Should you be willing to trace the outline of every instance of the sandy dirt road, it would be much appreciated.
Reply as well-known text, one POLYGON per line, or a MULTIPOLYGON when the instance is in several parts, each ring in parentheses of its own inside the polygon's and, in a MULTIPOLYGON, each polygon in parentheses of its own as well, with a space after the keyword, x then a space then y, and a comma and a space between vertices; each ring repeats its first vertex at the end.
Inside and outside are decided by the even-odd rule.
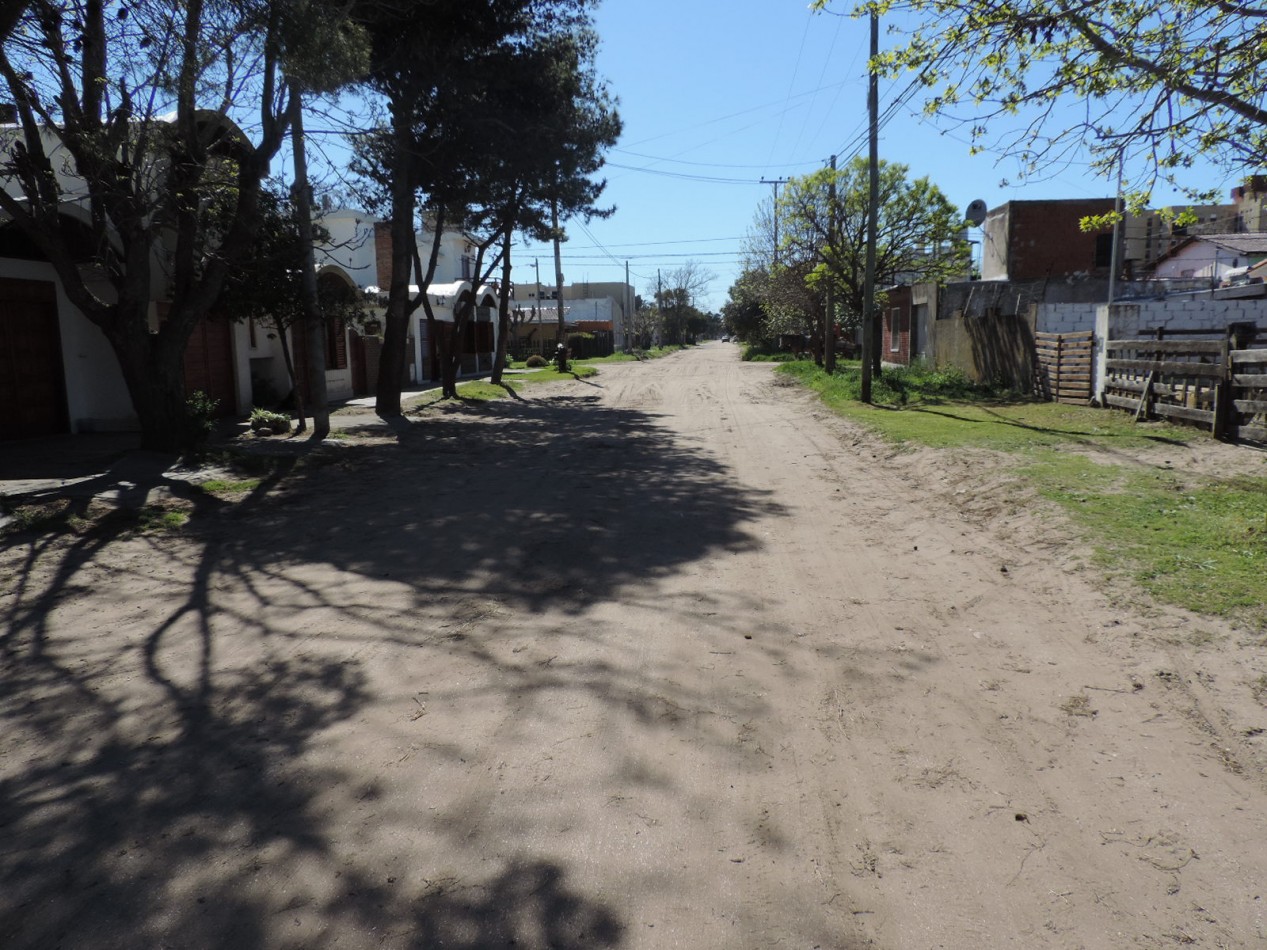
POLYGON ((973 504, 991 479, 969 459, 929 453, 892 454, 720 343, 658 361, 604 368, 600 377, 418 422, 391 444, 352 431, 336 464, 300 467, 236 502, 195 498, 190 525, 173 536, 113 530, 111 518, 76 536, 9 539, 0 558, 0 947, 815 948, 1255 948, 1267 946, 1267 713, 1250 686, 1266 669, 1261 638, 1169 611, 1127 606, 1093 586, 1052 523, 1010 495, 986 517, 973 504))

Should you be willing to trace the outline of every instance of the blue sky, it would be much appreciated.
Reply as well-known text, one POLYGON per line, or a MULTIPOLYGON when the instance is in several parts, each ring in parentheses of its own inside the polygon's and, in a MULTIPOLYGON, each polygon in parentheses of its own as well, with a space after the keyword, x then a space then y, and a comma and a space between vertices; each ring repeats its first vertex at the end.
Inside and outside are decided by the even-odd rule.
MULTIPOLYGON (((866 72, 868 28, 865 20, 809 12, 807 0, 608 0, 598 10, 595 22, 603 42, 597 65, 619 99, 625 132, 608 158, 606 199, 618 209, 612 218, 583 226, 571 222, 563 262, 565 283, 622 280, 626 259, 639 294, 654 285, 657 268, 668 271, 692 259, 715 274, 705 305, 718 310, 739 270, 739 249, 760 201, 771 196, 772 186, 761 181, 808 173, 837 153, 841 162, 866 151, 866 72)), ((921 117, 919 99, 898 110, 880 135, 881 158, 909 165, 911 178, 927 175, 960 208, 980 197, 991 207, 1019 198, 1074 198, 1112 195, 1113 185, 1090 177, 1085 165, 1056 170, 1036 184, 1001 186, 1001 180, 1015 177, 1015 166, 996 155, 970 156, 966 132, 940 129, 921 117)), ((533 258, 539 260, 543 283, 553 283, 553 260, 548 245, 517 245, 514 279, 520 285, 534 281, 533 258)), ((881 84, 881 110, 906 86, 900 81, 881 84)), ((881 47, 894 41, 881 32, 881 47)))

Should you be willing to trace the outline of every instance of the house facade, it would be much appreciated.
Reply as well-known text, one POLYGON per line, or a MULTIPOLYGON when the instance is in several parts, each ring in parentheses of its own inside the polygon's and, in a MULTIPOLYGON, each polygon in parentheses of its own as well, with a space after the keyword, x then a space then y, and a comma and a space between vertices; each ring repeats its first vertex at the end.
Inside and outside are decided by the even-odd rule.
MULTIPOLYGON (((0 396, 22 409, 0 425, 0 439, 32 438, 57 434, 131 430, 138 427, 136 415, 116 357, 103 333, 72 305, 51 264, 13 221, 0 217, 0 396)), ((188 390, 200 389, 216 399, 222 413, 244 412, 250 405, 249 353, 245 343, 236 337, 230 320, 215 312, 195 326, 183 361, 188 390)), ((73 173, 74 162, 54 132, 46 130, 43 136, 61 195, 60 215, 71 237, 81 225, 87 242, 87 190, 83 180, 73 173)), ((155 246, 151 254, 152 283, 149 294, 149 322, 155 330, 166 316, 168 275, 162 248, 155 246)), ((6 152, 20 136, 15 126, 0 127, 0 141, 6 152)), ((95 251, 85 242, 81 267, 91 276, 95 251)), ((95 291, 108 300, 114 289, 104 277, 95 291)), ((3 183, 9 194, 21 198, 21 188, 11 177, 3 183)))
POLYGON ((1206 234, 1189 237, 1159 259, 1153 269, 1153 277, 1160 280, 1193 279, 1207 282, 1213 288, 1235 271, 1253 266, 1267 259, 1267 230, 1258 232, 1206 234))

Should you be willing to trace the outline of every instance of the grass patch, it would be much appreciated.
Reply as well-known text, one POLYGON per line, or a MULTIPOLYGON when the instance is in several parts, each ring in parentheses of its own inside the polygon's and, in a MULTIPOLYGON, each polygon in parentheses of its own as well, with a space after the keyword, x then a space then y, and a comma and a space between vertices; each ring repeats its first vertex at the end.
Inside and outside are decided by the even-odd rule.
POLYGON ((553 365, 525 374, 518 375, 514 382, 532 384, 549 383, 569 380, 575 378, 583 379, 592 377, 598 374, 599 370, 588 362, 573 361, 569 370, 560 374, 553 365))
POLYGON ((7 501, 3 503, 3 513, 10 517, 0 534, 39 533, 51 532, 74 526, 68 523, 75 517, 70 514, 70 502, 66 499, 57 499, 49 502, 37 503, 11 503, 7 501))
POLYGON ((1194 432, 1160 423, 1136 424, 1125 414, 1072 405, 1036 401, 996 387, 975 384, 958 371, 931 371, 918 366, 885 371, 873 380, 873 405, 860 403, 861 373, 858 362, 848 361, 831 376, 810 361, 783 364, 777 371, 814 391, 838 414, 862 423, 894 442, 913 442, 937 448, 971 446, 1007 451, 1070 444, 1116 444, 1140 446, 1150 443, 1182 444, 1194 437, 1194 432))
POLYGON ((197 484, 205 492, 220 494, 238 494, 250 492, 258 488, 263 481, 260 477, 236 480, 228 479, 210 479, 197 484))
POLYGON ((0 533, 5 536, 22 534, 41 535, 64 533, 82 535, 91 532, 105 532, 112 536, 127 536, 133 533, 152 534, 170 533, 181 529, 189 522, 190 516, 187 510, 159 505, 153 505, 134 510, 93 503, 81 511, 72 505, 72 500, 63 498, 47 502, 14 505, 9 512, 11 518, 0 533))
POLYGON ((154 506, 147 506, 137 511, 137 529, 142 533, 154 534, 159 533, 171 533, 184 527, 189 522, 189 513, 184 510, 154 506))
POLYGON ((968 381, 961 373, 932 373, 920 367, 883 371, 873 387, 874 406, 858 403, 860 368, 853 362, 831 377, 812 363, 804 361, 782 365, 777 371, 813 390, 837 413, 862 423, 892 441, 917 443, 936 448, 975 447, 1021 454, 1020 475, 1039 495, 1060 507, 1095 552, 1096 565, 1115 576, 1125 576, 1159 600, 1258 629, 1267 629, 1267 478, 1210 479, 1155 467, 1100 464, 1069 448, 1109 449, 1182 444, 1205 437, 1200 432, 1159 423, 1136 424, 1127 413, 1031 400, 968 381))
POLYGON ((1126 574, 1155 597, 1200 613, 1224 617, 1257 629, 1267 628, 1267 479, 1244 477, 1222 480, 1198 479, 1175 472, 1098 464, 1073 453, 1042 452, 1020 470, 1041 496, 1061 506, 1096 549, 1096 560, 1102 567, 1126 574))

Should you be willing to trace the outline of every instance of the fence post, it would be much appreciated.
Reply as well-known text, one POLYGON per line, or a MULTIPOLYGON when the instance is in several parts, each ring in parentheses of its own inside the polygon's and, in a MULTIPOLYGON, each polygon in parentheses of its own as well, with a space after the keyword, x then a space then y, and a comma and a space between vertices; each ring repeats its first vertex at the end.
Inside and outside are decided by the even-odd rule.
POLYGON ((1228 327, 1223 340, 1219 356, 1220 362, 1220 375, 1215 386, 1212 428, 1212 434, 1215 439, 1224 440, 1227 436, 1228 424, 1230 420, 1232 371, 1230 352, 1233 332, 1232 328, 1228 327))

